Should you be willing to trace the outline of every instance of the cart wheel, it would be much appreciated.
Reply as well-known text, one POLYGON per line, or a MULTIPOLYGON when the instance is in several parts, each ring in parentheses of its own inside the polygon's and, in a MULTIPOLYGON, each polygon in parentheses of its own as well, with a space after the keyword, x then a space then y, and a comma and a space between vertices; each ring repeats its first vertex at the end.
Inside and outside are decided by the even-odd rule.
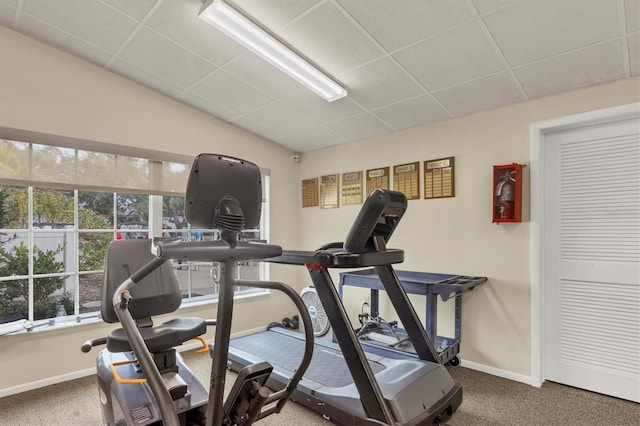
POLYGON ((456 367, 460 365, 460 360, 456 355, 449 360, 447 364, 453 367, 456 367))

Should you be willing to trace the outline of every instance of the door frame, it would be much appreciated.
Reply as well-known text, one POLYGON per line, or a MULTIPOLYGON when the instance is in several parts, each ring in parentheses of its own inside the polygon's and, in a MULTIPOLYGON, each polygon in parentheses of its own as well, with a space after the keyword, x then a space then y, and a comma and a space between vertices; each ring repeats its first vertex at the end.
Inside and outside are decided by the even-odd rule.
POLYGON ((545 150, 545 135, 550 133, 623 120, 640 116, 640 102, 597 110, 555 119, 532 123, 530 127, 530 156, 531 160, 530 177, 531 186, 530 191, 531 200, 530 205, 530 271, 531 353, 531 384, 539 388, 545 380, 544 361, 544 321, 545 313, 544 298, 545 292, 544 283, 542 279, 544 270, 544 214, 546 206, 544 202, 545 150))

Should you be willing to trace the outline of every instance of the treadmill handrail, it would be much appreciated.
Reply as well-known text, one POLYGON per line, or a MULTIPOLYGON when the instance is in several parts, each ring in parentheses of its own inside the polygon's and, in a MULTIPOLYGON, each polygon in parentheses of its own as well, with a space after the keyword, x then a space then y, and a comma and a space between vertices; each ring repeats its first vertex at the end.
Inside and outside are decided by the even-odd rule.
POLYGON ((374 252, 352 253, 347 252, 342 249, 331 249, 329 250, 303 251, 293 250, 283 250, 281 255, 265 259, 266 262, 283 264, 296 265, 316 264, 324 267, 337 268, 357 268, 400 263, 404 261, 404 251, 399 249, 388 249, 382 252, 374 252))

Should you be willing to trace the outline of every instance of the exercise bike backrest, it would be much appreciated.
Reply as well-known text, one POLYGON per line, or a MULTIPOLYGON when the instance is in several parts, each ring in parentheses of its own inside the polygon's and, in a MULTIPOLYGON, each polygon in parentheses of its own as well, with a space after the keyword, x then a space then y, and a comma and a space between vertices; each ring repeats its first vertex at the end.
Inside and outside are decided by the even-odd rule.
MULTIPOLYGON (((109 323, 118 323, 119 319, 114 310, 112 299, 114 293, 119 286, 135 272, 156 257, 151 253, 151 240, 146 239, 114 241, 108 248, 106 255, 107 261, 105 267, 105 279, 102 291, 101 308, 102 319, 109 323)), ((151 272, 129 291, 135 303, 130 303, 129 310, 133 318, 137 320, 176 311, 181 303, 181 291, 177 276, 172 272, 171 262, 166 262, 151 272)))

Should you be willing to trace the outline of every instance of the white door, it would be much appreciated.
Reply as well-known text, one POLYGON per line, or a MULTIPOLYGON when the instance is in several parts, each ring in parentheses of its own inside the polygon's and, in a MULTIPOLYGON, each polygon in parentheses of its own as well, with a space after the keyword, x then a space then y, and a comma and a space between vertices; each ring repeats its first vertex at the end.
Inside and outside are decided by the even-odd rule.
POLYGON ((550 133, 544 136, 544 196, 543 265, 543 369, 544 379, 625 399, 640 402, 640 120, 635 118, 550 133))

